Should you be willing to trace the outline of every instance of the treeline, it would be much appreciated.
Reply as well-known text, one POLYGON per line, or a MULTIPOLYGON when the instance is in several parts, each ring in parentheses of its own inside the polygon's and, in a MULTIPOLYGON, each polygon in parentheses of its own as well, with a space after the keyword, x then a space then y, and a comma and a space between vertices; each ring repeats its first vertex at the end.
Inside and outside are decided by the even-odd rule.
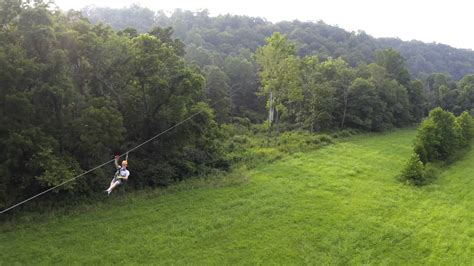
POLYGON ((279 32, 288 36, 289 40, 296 42, 298 55, 303 56, 318 54, 322 59, 330 57, 335 58, 341 57, 353 67, 361 62, 368 63, 375 61, 374 54, 375 50, 392 48, 398 51, 406 60, 407 66, 411 74, 416 78, 423 79, 431 73, 447 73, 457 81, 467 74, 474 72, 474 52, 466 49, 457 49, 441 44, 428 44, 417 41, 408 42, 393 38, 374 38, 362 31, 356 32, 348 32, 338 27, 328 25, 321 21, 317 22, 303 22, 297 21, 272 23, 262 18, 242 16, 222 15, 215 17, 210 17, 207 10, 196 12, 181 10, 175 10, 170 16, 162 11, 155 12, 147 8, 134 5, 128 8, 117 9, 90 7, 83 10, 84 15, 89 18, 92 23, 106 23, 119 30, 131 27, 136 29, 140 32, 145 32, 156 26, 173 28, 174 36, 182 40, 187 46, 187 58, 197 61, 199 65, 220 65, 227 55, 237 56, 247 49, 254 53, 258 47, 265 44, 265 39, 269 37, 275 32, 279 32))
POLYGON ((317 56, 298 57, 295 45, 279 33, 275 33, 268 39, 266 45, 258 48, 255 55, 256 60, 260 67, 261 94, 266 95, 270 126, 274 123, 278 128, 280 121, 288 123, 287 128, 303 128, 313 131, 322 131, 342 129, 347 127, 371 131, 380 131, 395 127, 402 127, 418 122, 427 115, 427 111, 439 106, 458 115, 463 111, 474 111, 474 75, 467 75, 457 83, 450 80, 445 74, 433 74, 428 77, 425 87, 422 81, 412 79, 405 65, 404 58, 393 49, 380 50, 375 53, 375 62, 368 64, 359 63, 357 67, 351 67, 345 60, 328 58, 322 62, 317 56))
MULTIPOLYGON (((172 38, 169 31, 156 28, 145 34, 131 34, 126 31, 116 32, 108 26, 91 24, 77 12, 64 13, 51 9, 48 3, 40 1, 33 2, 8 0, 0 2, 1 23, 0 36, 0 151, 0 209, 71 178, 106 161, 190 116, 200 111, 193 119, 130 154, 130 167, 133 174, 128 187, 158 186, 211 169, 227 167, 219 137, 222 133, 208 104, 205 89, 206 81, 204 73, 198 69, 185 63, 183 45, 180 41, 172 38)), ((91 173, 86 177, 62 186, 57 193, 48 193, 45 197, 64 197, 75 194, 87 195, 103 190, 115 169, 105 167, 91 173)))
MULTIPOLYGON (((386 51, 399 55, 396 65, 405 72, 404 81, 398 80, 408 91, 412 85, 411 93, 422 88, 422 101, 415 107, 425 116, 434 108, 438 106, 458 114, 465 110, 473 110, 474 94, 473 84, 474 77, 470 73, 474 73, 474 51, 455 49, 445 45, 416 42, 405 42, 395 39, 375 39, 363 32, 349 33, 342 29, 319 22, 282 22, 273 24, 261 18, 229 15, 210 17, 206 10, 198 12, 178 10, 168 16, 163 11, 153 12, 149 9, 134 5, 129 8, 118 9, 102 8, 87 8, 82 11, 89 20, 94 23, 104 22, 117 28, 132 27, 125 30, 137 33, 156 24, 162 27, 185 43, 184 51, 187 61, 197 64, 206 74, 208 91, 215 91, 224 88, 229 91, 230 108, 227 117, 244 117, 253 122, 262 122, 269 117, 263 106, 265 98, 255 96, 260 91, 261 81, 257 75, 259 67, 253 54, 260 47, 266 44, 266 38, 278 31, 294 44, 295 56, 302 58, 314 56, 321 63, 338 59, 343 61, 352 69, 362 69, 376 62, 379 66, 383 65, 378 57, 386 51)), ((398 109, 405 110, 406 104, 395 105, 398 109)), ((367 79, 370 75, 366 71, 362 76, 367 79)), ((395 116, 406 116, 405 111, 395 116)), ((401 125, 397 121, 390 124, 401 125)), ((360 73, 365 70, 356 70, 360 73)))

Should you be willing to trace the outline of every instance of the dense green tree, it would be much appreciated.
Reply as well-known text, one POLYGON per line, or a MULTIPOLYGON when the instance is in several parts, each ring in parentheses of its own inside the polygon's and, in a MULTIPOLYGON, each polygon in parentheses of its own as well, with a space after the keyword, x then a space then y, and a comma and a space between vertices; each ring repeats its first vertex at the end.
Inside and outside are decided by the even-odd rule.
POLYGON ((346 114, 346 124, 351 127, 369 130, 377 129, 381 123, 382 119, 380 115, 383 110, 383 104, 378 96, 374 83, 369 80, 361 78, 356 78, 349 87, 348 96, 349 97, 346 114))
POLYGON ((171 27, 164 28, 156 27, 155 27, 148 33, 158 38, 161 42, 169 45, 174 48, 176 54, 180 56, 184 56, 184 44, 178 39, 172 39, 173 31, 171 27))
POLYGON ((250 61, 250 58, 245 58, 243 54, 238 56, 230 56, 225 59, 223 69, 228 77, 231 92, 232 106, 232 111, 231 109, 232 116, 239 117, 248 117, 253 122, 260 122, 264 120, 265 114, 265 98, 256 96, 259 88, 258 85, 257 66, 250 61))
POLYGON ((228 78, 223 71, 216 67, 212 67, 207 70, 206 81, 207 79, 206 88, 206 95, 209 100, 211 105, 215 111, 217 121, 222 123, 228 121, 231 109, 231 99, 229 93, 230 89, 228 83, 228 78))
POLYGON ((269 118, 270 126, 275 121, 278 129, 278 124, 281 117, 292 115, 290 106, 302 100, 303 97, 299 77, 299 61, 295 54, 295 48, 293 44, 288 42, 286 38, 277 32, 267 39, 267 45, 260 47, 256 52, 256 60, 261 67, 259 74, 262 85, 262 93, 268 98, 267 107, 270 113, 274 113, 274 119, 269 118))
POLYGON ((457 113, 459 113, 462 109, 461 105, 460 107, 459 91, 456 84, 451 77, 445 74, 439 73, 433 73, 426 78, 426 85, 425 85, 428 108, 431 109, 438 107, 457 113))
POLYGON ((301 75, 304 98, 303 107, 300 112, 298 120, 302 123, 305 128, 309 128, 311 131, 315 130, 317 131, 329 129, 334 127, 334 117, 337 100, 336 95, 336 88, 331 85, 331 81, 326 79, 326 77, 322 74, 323 68, 328 67, 328 65, 319 63, 318 57, 312 56, 303 58, 301 65, 301 75))
POLYGON ((336 59, 329 59, 321 64, 321 72, 325 79, 328 85, 333 88, 336 96, 336 103, 333 116, 335 117, 336 123, 340 128, 344 128, 346 121, 350 98, 350 87, 355 77, 355 73, 354 69, 350 68, 346 62, 340 58, 336 59))
POLYGON ((206 50, 201 47, 195 47, 197 46, 192 44, 186 47, 186 53, 185 58, 190 62, 197 64, 199 67, 204 68, 208 66, 216 65, 215 60, 215 59, 212 53, 206 50))
POLYGON ((419 122, 425 116, 426 110, 426 97, 424 93, 423 92, 423 82, 420 80, 413 80, 408 88, 408 97, 410 105, 410 109, 411 117, 412 122, 419 122))
POLYGON ((429 112, 429 118, 423 122, 418 131, 415 143, 415 151, 424 163, 439 160, 446 160, 453 156, 460 146, 460 134, 461 130, 459 125, 455 122, 456 118, 452 113, 445 111, 440 108, 436 108, 429 112))
MULTIPOLYGON (((123 151, 149 138, 192 115, 199 112, 194 118, 199 121, 184 125, 157 141, 149 142, 147 146, 134 152, 131 165, 134 176, 130 183, 132 187, 163 184, 192 175, 213 167, 228 167, 223 158, 221 134, 213 112, 205 102, 205 80, 200 70, 186 64, 183 57, 184 47, 180 41, 173 39, 171 29, 154 28, 147 34, 140 34, 130 29, 116 33, 111 27, 100 24, 92 25, 77 12, 62 13, 54 11, 41 1, 31 3, 24 1, 1 1, 4 26, 0 30, 0 62, 2 66, 0 77, 0 147, 4 153, 0 154, 0 203, 2 207, 62 182, 111 158, 114 153, 123 151)), ((72 193, 90 194, 101 190, 113 173, 103 168, 89 174, 87 179, 81 179, 61 187, 58 193, 48 194, 49 198, 59 198, 72 193)))
POLYGON ((418 154, 413 152, 410 158, 410 159, 405 167, 402 172, 401 175, 402 180, 413 184, 418 186, 423 185, 426 181, 426 176, 424 164, 422 163, 418 154))
POLYGON ((460 131, 460 141, 461 147, 465 147, 470 145, 471 142, 474 137, 474 120, 472 116, 467 112, 465 110, 460 116, 456 117, 456 122, 459 127, 460 131))
POLYGON ((84 8, 82 11, 93 23, 101 23, 105 22, 109 23, 113 25, 118 29, 124 29, 128 27, 137 29, 141 33, 149 31, 152 27, 154 23, 154 12, 144 7, 134 4, 129 7, 125 9, 114 9, 106 7, 102 8, 96 8, 92 6, 84 8))
POLYGON ((461 107, 461 110, 470 110, 474 109, 474 74, 470 74, 472 75, 466 75, 459 83, 459 103, 461 107))
POLYGON ((376 63, 381 66, 385 68, 389 77, 396 80, 397 82, 406 87, 409 85, 410 77, 408 70, 405 65, 405 61, 403 57, 395 50, 391 48, 383 50, 376 52, 376 63))

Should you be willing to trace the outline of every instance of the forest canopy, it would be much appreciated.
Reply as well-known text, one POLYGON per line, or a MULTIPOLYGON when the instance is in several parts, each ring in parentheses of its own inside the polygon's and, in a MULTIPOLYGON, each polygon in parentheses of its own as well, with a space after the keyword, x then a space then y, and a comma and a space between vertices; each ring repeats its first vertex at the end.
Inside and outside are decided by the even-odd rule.
MULTIPOLYGON (((1 1, 1 11, 3 20, 0 35, 0 61, 2 68, 0 75, 0 120, 0 163, 0 205, 4 206, 58 184, 103 162, 198 112, 193 121, 189 122, 134 153, 131 165, 134 175, 131 185, 137 187, 162 185, 195 174, 208 168, 222 167, 219 137, 220 133, 213 110, 208 105, 205 93, 205 77, 202 71, 185 63, 181 42, 172 38, 167 30, 157 29, 139 35, 115 31, 108 26, 91 24, 79 13, 73 11, 66 13, 54 10, 47 3, 41 2, 1 1)), ((85 195, 101 190, 104 185, 104 178, 108 179, 114 174, 105 167, 90 174, 87 179, 81 179, 60 188, 59 194, 75 193, 85 195)))
POLYGON ((456 49, 444 44, 430 43, 425 43, 418 41, 405 41, 395 38, 374 38, 363 31, 349 32, 339 27, 326 24, 322 21, 312 22, 294 20, 272 23, 263 18, 231 15, 222 15, 211 17, 208 11, 204 10, 195 12, 177 9, 170 15, 162 11, 154 11, 137 5, 133 5, 127 8, 117 9, 110 8, 88 7, 81 11, 93 24, 102 23, 110 24, 114 29, 122 30, 128 27, 136 29, 140 32, 146 32, 156 26, 164 28, 169 27, 173 29, 175 37, 180 39, 187 47, 188 57, 192 58, 202 66, 210 63, 219 64, 222 58, 231 55, 237 55, 248 49, 252 52, 265 43, 265 39, 277 32, 287 35, 289 39, 297 44, 297 51, 299 56, 313 55, 317 54, 323 58, 331 57, 336 58, 341 57, 351 65, 355 66, 360 63, 369 63, 374 61, 374 51, 382 49, 393 48, 405 58, 408 69, 413 77, 423 79, 432 73, 445 73, 457 80, 469 73, 474 73, 474 51, 465 49, 456 49))

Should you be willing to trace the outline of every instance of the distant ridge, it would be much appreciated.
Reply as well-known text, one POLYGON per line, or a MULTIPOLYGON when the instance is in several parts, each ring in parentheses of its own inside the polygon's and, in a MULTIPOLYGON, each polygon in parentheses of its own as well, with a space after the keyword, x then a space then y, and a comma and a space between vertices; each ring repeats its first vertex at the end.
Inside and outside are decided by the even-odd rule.
POLYGON ((172 27, 175 36, 183 41, 189 49, 200 48, 211 54, 223 57, 232 54, 238 54, 243 49, 248 49, 253 52, 259 46, 265 44, 265 38, 277 31, 288 35, 290 40, 297 41, 300 55, 317 54, 323 57, 342 57, 353 66, 362 63, 372 62, 374 50, 391 47, 399 51, 405 59, 411 74, 416 78, 422 78, 432 73, 447 73, 457 80, 469 73, 474 73, 474 51, 467 49, 457 49, 444 44, 432 43, 426 43, 419 41, 403 41, 397 38, 374 38, 363 31, 355 32, 349 32, 336 26, 329 25, 321 21, 317 22, 286 21, 275 23, 270 22, 263 18, 232 15, 220 15, 212 18, 207 10, 195 12, 177 9, 170 16, 162 11, 155 12, 147 8, 133 5, 131 7, 119 9, 91 7, 87 7, 82 10, 83 14, 93 23, 101 23, 109 24, 115 29, 120 30, 129 27, 135 28, 140 32, 146 32, 155 26, 164 27, 172 27))

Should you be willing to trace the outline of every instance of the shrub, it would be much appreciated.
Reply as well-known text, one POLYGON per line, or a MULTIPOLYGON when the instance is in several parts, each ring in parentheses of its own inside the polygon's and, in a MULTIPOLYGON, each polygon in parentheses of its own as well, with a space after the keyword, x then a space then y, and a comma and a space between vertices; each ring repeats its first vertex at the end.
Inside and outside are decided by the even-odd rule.
POLYGON ((233 141, 234 142, 240 144, 246 144, 250 142, 250 141, 249 137, 248 137, 244 135, 235 135, 235 137, 234 135, 232 139, 233 141))
POLYGON ((435 179, 437 175, 438 170, 433 164, 429 163, 428 163, 424 165, 424 177, 425 183, 430 182, 430 181, 435 179))
POLYGON ((426 178, 424 166, 420 159, 419 155, 416 153, 412 153, 411 157, 401 174, 401 179, 412 184, 419 186, 424 184, 426 180, 426 178))
POLYGON ((436 108, 431 111, 427 120, 425 120, 419 128, 414 145, 414 152, 401 175, 402 179, 407 181, 416 185, 422 185, 428 180, 435 178, 436 170, 429 162, 441 161, 450 162, 459 156, 458 150, 469 145, 474 135, 474 120, 469 113, 463 112, 459 117, 455 117, 451 112, 444 111, 440 108, 436 108))
POLYGON ((456 118, 452 113, 445 111, 440 108, 435 108, 430 113, 428 119, 424 121, 419 129, 415 143, 416 151, 421 158, 426 159, 426 162, 432 162, 438 160, 446 160, 453 156, 460 146, 460 127, 456 122, 456 118), (425 154, 421 153, 423 146, 425 154))
POLYGON ((474 120, 471 115, 467 112, 463 112, 461 115, 456 118, 456 123, 459 127, 460 133, 459 131, 460 139, 460 143, 462 146, 466 146, 470 144, 471 141, 474 136, 474 120))
POLYGON ((421 161, 425 164, 428 162, 428 159, 426 150, 422 142, 418 140, 415 143, 414 147, 414 151, 419 157, 421 161))
POLYGON ((423 161, 425 163, 429 161, 434 161, 440 157, 438 152, 441 140, 439 135, 436 131, 436 126, 432 120, 429 119, 424 121, 418 129, 417 135, 416 137, 414 150, 419 156, 423 161))
POLYGON ((323 134, 318 136, 319 140, 319 142, 322 142, 328 144, 333 143, 333 139, 330 136, 323 134))

